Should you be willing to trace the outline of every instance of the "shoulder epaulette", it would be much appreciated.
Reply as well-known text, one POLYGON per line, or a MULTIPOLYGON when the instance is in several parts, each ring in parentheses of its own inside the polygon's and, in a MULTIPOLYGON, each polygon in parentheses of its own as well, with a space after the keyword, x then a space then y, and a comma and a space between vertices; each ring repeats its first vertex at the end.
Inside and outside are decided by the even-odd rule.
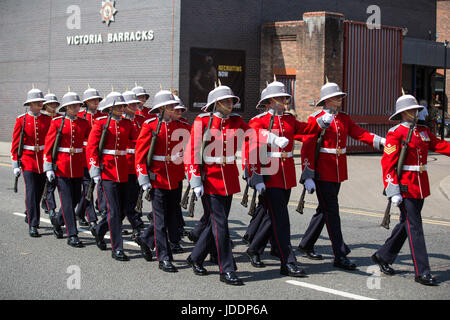
POLYGON ((324 110, 319 110, 315 112, 310 115, 311 117, 315 117, 323 111, 324 110))
POLYGON ((22 114, 16 117, 19 118, 20 118, 26 115, 26 113, 22 114))
POLYGON ((231 117, 242 117, 240 114, 236 113, 232 113, 228 116, 231 117))
POLYGON ((157 120, 156 116, 155 118, 151 118, 146 120, 147 121, 143 122, 147 124, 152 122, 153 121, 157 120))
POLYGON ((63 116, 59 116, 54 118, 53 117, 52 121, 56 121, 55 120, 63 118, 63 116))
POLYGON ((103 117, 99 117, 94 120, 97 120, 106 119, 108 116, 101 116, 103 117))
POLYGON ((295 117, 295 115, 290 112, 285 111, 283 114, 285 116, 291 116, 295 117))
POLYGON ((201 113, 203 114, 199 114, 197 117, 203 118, 204 117, 209 116, 210 113, 201 113))
POLYGON ((396 130, 400 125, 400 124, 397 125, 389 129, 388 132, 392 132, 396 130))
POLYGON ((268 111, 264 112, 253 117, 252 119, 259 118, 260 118, 266 115, 268 112, 266 112, 268 111))

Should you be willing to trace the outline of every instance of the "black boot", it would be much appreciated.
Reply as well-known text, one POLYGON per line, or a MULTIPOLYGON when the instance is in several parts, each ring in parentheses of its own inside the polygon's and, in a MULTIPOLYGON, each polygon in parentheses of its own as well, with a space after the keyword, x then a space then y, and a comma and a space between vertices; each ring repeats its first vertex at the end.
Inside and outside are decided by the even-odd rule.
POLYGON ((83 243, 81 241, 78 237, 79 236, 72 236, 68 238, 67 243, 69 245, 73 247, 80 248, 84 247, 83 243))

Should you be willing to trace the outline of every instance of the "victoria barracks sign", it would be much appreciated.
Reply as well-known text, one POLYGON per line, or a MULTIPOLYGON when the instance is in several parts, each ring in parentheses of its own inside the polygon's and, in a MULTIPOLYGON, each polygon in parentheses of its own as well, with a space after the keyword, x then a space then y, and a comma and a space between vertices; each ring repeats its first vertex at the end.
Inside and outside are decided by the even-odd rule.
MULTIPOLYGON (((67 45, 81 45, 102 44, 105 42, 109 43, 120 42, 150 41, 154 39, 154 30, 135 30, 131 31, 89 34, 71 35, 66 36, 67 45)), ((100 16, 102 22, 109 26, 111 22, 115 22, 115 16, 118 11, 115 6, 115 1, 106 0, 101 2, 100 16)), ((66 23, 67 28, 71 30, 81 30, 81 10, 79 6, 73 5, 67 8, 67 13, 70 14, 66 23)))

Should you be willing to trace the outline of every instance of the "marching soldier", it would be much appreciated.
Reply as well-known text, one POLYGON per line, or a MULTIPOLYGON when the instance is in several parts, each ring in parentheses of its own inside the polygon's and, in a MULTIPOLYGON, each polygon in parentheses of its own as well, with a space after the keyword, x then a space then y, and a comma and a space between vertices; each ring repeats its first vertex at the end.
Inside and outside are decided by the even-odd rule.
MULTIPOLYGON (((51 217, 55 216, 56 203, 55 200, 54 193, 56 186, 55 181, 50 182, 48 185, 47 194, 43 196, 41 203, 41 208, 45 210, 45 213, 51 217)), ((41 111, 42 114, 51 118, 51 119, 55 118, 58 114, 57 109, 60 105, 56 96, 48 91, 48 94, 44 96, 45 101, 43 104, 43 108, 41 111)))
MULTIPOLYGON (((90 180, 89 171, 87 167, 86 158, 85 153, 86 155, 87 137, 83 144, 83 160, 84 173, 82 183, 82 195, 76 211, 76 215, 79 219, 80 226, 85 226, 89 224, 90 229, 96 226, 97 220, 97 215, 95 210, 93 201, 88 201, 86 197, 90 180)), ((78 117, 87 120, 89 124, 89 134, 96 119, 105 115, 100 112, 97 109, 102 98, 97 90, 89 87, 83 94, 83 106, 86 108, 78 114, 78 117)))
POLYGON ((143 87, 136 84, 136 86, 130 91, 132 91, 136 94, 137 98, 140 102, 136 114, 144 117, 144 121, 149 119, 154 118, 157 116, 154 114, 150 114, 150 107, 147 107, 145 104, 148 100, 150 96, 143 87))
POLYGON ((416 99, 410 95, 403 95, 396 101, 396 111, 389 120, 401 120, 399 124, 389 130, 386 139, 386 143, 381 161, 386 196, 400 209, 400 220, 393 230, 391 235, 372 257, 373 261, 379 265, 381 271, 389 276, 395 274, 395 270, 389 265, 394 262, 406 239, 408 238, 415 272, 415 281, 424 285, 434 286, 438 283, 431 273, 422 225, 421 212, 424 203, 424 199, 430 195, 430 189, 427 171, 427 159, 429 150, 450 156, 450 143, 437 138, 427 126, 415 125, 415 113, 423 107, 418 104, 416 99), (401 151, 406 148, 406 155, 403 163, 399 164, 401 151))
POLYGON ((106 250, 106 244, 103 239, 109 229, 112 249, 112 256, 115 260, 122 261, 129 261, 128 256, 124 252, 123 247, 122 230, 122 223, 126 200, 128 195, 127 190, 128 173, 127 150, 129 144, 129 140, 136 140, 135 132, 132 123, 122 117, 124 109, 127 105, 122 95, 117 92, 111 92, 106 98, 104 103, 97 110, 108 113, 108 117, 101 117, 96 120, 92 129, 89 135, 88 142, 86 149, 86 155, 90 176, 100 189, 105 200, 107 213, 91 231, 100 250, 106 250), (102 135, 105 140, 101 141, 102 135), (103 146, 101 151, 99 146, 103 146))
MULTIPOLYGON (((140 190, 135 169, 135 147, 136 141, 130 139, 127 149, 128 173, 128 195, 125 206, 126 210, 126 215, 130 223, 133 230, 132 239, 139 235, 140 231, 144 228, 144 224, 139 214, 135 209, 137 203, 139 191, 140 190)), ((134 130, 134 134, 137 138, 145 120, 144 116, 136 114, 138 106, 141 102, 137 99, 136 94, 132 91, 127 91, 122 94, 127 104, 126 108, 124 109, 123 118, 126 119, 132 123, 132 130, 134 130)))
POLYGON ((78 231, 77 229, 74 210, 80 199, 81 195, 81 186, 83 174, 83 156, 84 158, 83 142, 87 139, 89 131, 89 125, 87 121, 77 116, 82 103, 78 95, 73 92, 68 92, 63 97, 61 106, 58 108, 58 112, 65 112, 64 116, 57 117, 52 120, 45 142, 44 157, 44 168, 49 183, 55 180, 59 194, 61 203, 61 207, 56 217, 51 217, 54 235, 59 239, 63 237, 61 226, 66 225, 67 241, 68 245, 80 248, 84 246, 78 237, 78 231))
POLYGON ((43 191, 45 182, 45 175, 43 165, 43 156, 45 137, 50 126, 51 118, 47 116, 43 116, 40 112, 45 101, 44 96, 41 90, 32 88, 27 94, 27 99, 23 106, 29 106, 30 110, 26 113, 17 117, 13 133, 12 146, 11 150, 13 171, 14 175, 18 177, 23 173, 26 194, 25 199, 26 211, 29 228, 29 235, 32 237, 40 237, 37 228, 39 227, 40 215, 40 208, 39 206, 43 191), (18 149, 22 145, 22 150, 18 149))
MULTIPOLYGON (((317 133, 328 127, 334 116, 328 114, 307 123, 298 122, 292 114, 285 112, 286 105, 291 96, 286 93, 285 87, 281 82, 275 81, 268 85, 259 104, 268 104, 269 111, 257 116, 251 126, 257 130, 275 130, 289 142, 281 147, 281 151, 271 150, 267 152, 267 158, 271 160, 269 168, 261 168, 261 160, 254 163, 250 155, 248 162, 249 166, 249 184, 256 188, 262 199, 264 214, 246 253, 254 267, 264 267, 260 257, 270 237, 273 237, 273 242, 279 254, 281 263, 280 274, 295 277, 305 277, 305 272, 298 265, 290 243, 290 225, 288 211, 288 205, 291 189, 296 186, 295 167, 293 157, 294 135, 317 133)), ((263 156, 260 152, 258 156, 263 156)))
POLYGON ((153 212, 153 226, 148 227, 137 240, 146 261, 152 260, 151 246, 154 242, 156 254, 160 269, 166 272, 178 272, 177 268, 172 264, 173 258, 168 236, 168 230, 177 230, 178 224, 176 215, 180 209, 179 190, 180 183, 184 178, 184 170, 182 153, 178 146, 179 142, 174 140, 172 136, 181 130, 187 131, 186 125, 179 121, 173 121, 174 109, 179 103, 170 91, 162 90, 155 95, 153 110, 159 110, 158 118, 149 119, 144 124, 136 144, 136 168, 139 183, 144 191, 150 190, 153 212))
POLYGON ((325 224, 326 224, 335 258, 333 266, 351 271, 357 268, 347 257, 350 250, 343 240, 339 215, 338 195, 341 183, 347 179, 346 145, 348 136, 372 146, 377 149, 381 149, 384 144, 385 139, 357 126, 346 113, 341 111, 342 99, 347 95, 341 91, 338 84, 327 82, 321 89, 321 99, 315 106, 323 106, 323 110, 317 111, 309 117, 308 122, 315 121, 318 117, 328 114, 336 114, 329 128, 322 132, 321 144, 317 145, 318 135, 309 136, 304 138, 301 155, 303 171, 300 182, 304 184, 309 193, 316 191, 319 205, 299 245, 299 249, 307 258, 315 260, 322 260, 322 256, 314 252, 314 246, 325 224))
POLYGON ((266 132, 259 139, 256 135, 238 114, 231 113, 234 105, 239 102, 239 98, 235 96, 229 87, 220 85, 208 94, 208 102, 203 110, 214 109, 208 113, 200 114, 195 120, 192 127, 190 140, 186 148, 185 159, 185 169, 189 178, 190 184, 197 197, 201 198, 205 214, 208 218, 206 227, 202 232, 191 254, 187 259, 187 263, 192 266, 195 275, 206 275, 207 271, 203 266, 203 262, 212 247, 217 251, 217 255, 220 274, 220 281, 232 285, 243 285, 242 281, 236 274, 236 265, 233 257, 228 225, 228 216, 230 211, 233 194, 240 192, 239 180, 239 174, 235 163, 237 144, 235 140, 240 138, 239 134, 240 130, 250 134, 250 146, 254 146, 260 143, 269 143, 282 147, 288 143, 287 139, 278 137, 272 133, 266 132), (212 145, 217 147, 207 152, 206 143, 213 136, 212 145))

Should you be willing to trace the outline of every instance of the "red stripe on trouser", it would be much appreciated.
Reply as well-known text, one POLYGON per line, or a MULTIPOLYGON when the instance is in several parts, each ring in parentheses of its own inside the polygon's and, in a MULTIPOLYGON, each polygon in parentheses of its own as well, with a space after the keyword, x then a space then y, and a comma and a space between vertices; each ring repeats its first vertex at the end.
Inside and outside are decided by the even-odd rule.
MULTIPOLYGON (((106 193, 104 188, 102 186, 102 189, 104 196, 106 200, 107 205, 108 217, 108 226, 110 233, 110 239, 113 252, 114 251, 113 238, 112 234, 111 233, 110 217, 110 213, 109 202, 106 196, 106 193)), ((99 186, 100 185, 96 186, 99 187, 99 186)), ((101 181, 100 183, 102 183, 101 181)))
POLYGON ((153 210, 154 206, 153 207, 153 202, 152 200, 152 205, 153 221, 154 237, 155 252, 158 262, 159 260, 158 251, 156 243, 156 219, 155 210, 153 210))
POLYGON ((325 202, 321 192, 319 192, 319 188, 316 188, 318 196, 321 198, 323 205, 320 204, 320 202, 319 202, 319 206, 322 210, 323 208, 323 212, 325 215, 325 222, 329 236, 331 243, 334 255, 336 258, 336 250, 334 246, 333 241, 332 235, 328 219, 328 214, 326 208, 325 202))
POLYGON ((214 236, 216 241, 216 246, 218 257, 218 261, 220 272, 221 273, 222 273, 221 258, 220 259, 219 247, 217 233, 217 224, 214 218, 213 213, 211 207, 210 207, 207 199, 205 199, 205 204, 206 202, 208 206, 210 211, 210 215, 214 222, 215 226, 215 230, 216 232, 214 236))
MULTIPOLYGON (((284 259, 283 252, 282 253, 281 247, 279 243, 278 236, 276 230, 275 216, 274 216, 269 197, 267 195, 267 189, 265 197, 267 202, 268 202, 269 210, 271 214, 274 233, 275 238, 279 251, 282 264, 286 264, 286 260, 284 259)), ((264 209, 267 210, 265 206, 264 204, 264 209)))
POLYGON ((415 269, 417 276, 419 276, 418 269, 416 261, 414 249, 412 239, 412 233, 411 235, 409 220, 407 215, 407 211, 405 206, 403 203, 403 209, 405 217, 407 222, 409 238, 411 249, 413 260, 415 268, 415 269))
POLYGON ((61 209, 62 215, 66 229, 67 236, 69 237, 69 229, 67 224, 66 221, 63 208, 64 207, 63 205, 63 201, 61 195, 59 184, 57 182, 57 186, 59 197, 60 197, 61 205, 61 209))
POLYGON ((27 203, 27 188, 26 181, 24 173, 24 170, 22 170, 23 180, 24 178, 25 194, 25 202, 27 215, 28 225, 30 225, 30 215, 27 203))

